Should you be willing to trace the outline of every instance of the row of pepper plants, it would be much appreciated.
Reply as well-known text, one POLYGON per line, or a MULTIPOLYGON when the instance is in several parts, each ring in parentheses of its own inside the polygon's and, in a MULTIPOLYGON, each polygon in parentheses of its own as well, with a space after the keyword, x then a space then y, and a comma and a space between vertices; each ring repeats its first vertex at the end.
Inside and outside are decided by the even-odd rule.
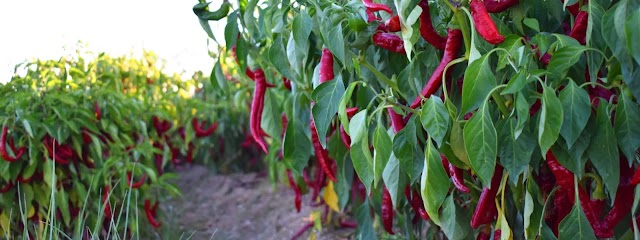
POLYGON ((192 79, 184 80, 177 74, 171 75, 162 72, 161 63, 153 53, 145 53, 143 59, 124 57, 113 58, 104 54, 83 53, 63 57, 57 60, 35 60, 17 66, 18 71, 10 81, 0 86, 0 121, 2 128, 0 143, 0 227, 7 238, 24 236, 47 238, 63 234, 67 236, 109 238, 116 236, 129 238, 151 233, 151 229, 163 226, 159 204, 166 199, 167 194, 175 196, 181 194, 175 185, 176 174, 171 170, 195 162, 211 165, 218 172, 236 171, 247 168, 246 164, 232 164, 239 159, 253 157, 260 153, 254 143, 246 140, 244 128, 249 96, 245 87, 230 85, 238 94, 235 102, 218 102, 218 95, 212 92, 210 81, 197 72, 192 79))
MULTIPOLYGON (((636 0, 368 0, 304 1, 240 0, 218 6, 201 1, 192 8, 203 29, 212 37, 209 21, 225 20, 224 37, 227 48, 219 54, 235 56, 237 77, 254 80, 254 92, 250 117, 250 131, 271 163, 286 167, 296 208, 324 205, 338 216, 327 211, 314 215, 315 224, 309 223, 292 237, 297 238, 314 226, 358 227, 354 236, 360 240, 394 236, 400 238, 496 239, 617 238, 638 236, 637 204, 640 199, 638 157, 640 142, 640 38, 637 27, 640 22, 640 2, 636 0), (310 194, 309 201, 302 202, 301 194, 310 194)), ((221 93, 227 92, 224 79, 212 74, 212 85, 221 93)), ((214 73, 227 66, 227 60, 214 64, 214 73)))

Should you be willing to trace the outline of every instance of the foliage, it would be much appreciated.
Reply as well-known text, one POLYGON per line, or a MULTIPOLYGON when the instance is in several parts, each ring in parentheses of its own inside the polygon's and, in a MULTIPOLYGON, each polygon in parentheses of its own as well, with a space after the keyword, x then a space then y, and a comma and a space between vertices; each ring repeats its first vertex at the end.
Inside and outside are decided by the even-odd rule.
MULTIPOLYGON (((219 54, 236 56, 237 65, 222 56, 213 69, 231 68, 242 79, 253 78, 252 71, 263 70, 268 82, 277 86, 267 90, 261 128, 270 136, 269 161, 273 168, 284 165, 312 195, 312 204, 328 204, 336 212, 349 214, 358 220, 357 238, 374 239, 372 212, 386 225, 390 214, 381 214, 383 189, 389 190, 395 212, 394 231, 397 236, 411 239, 427 225, 426 237, 433 238, 439 230, 450 239, 484 238, 500 234, 501 238, 569 238, 579 235, 583 238, 628 237, 638 199, 634 194, 635 181, 631 181, 638 161, 640 114, 640 44, 636 29, 640 10, 638 0, 544 1, 442 0, 428 1, 410 0, 352 1, 277 1, 241 0, 232 4, 224 31, 227 48, 219 54), (409 192, 418 188, 430 220, 424 221, 417 217, 420 207, 409 203, 410 194, 402 194, 405 189, 409 192), (325 67, 323 49, 331 52, 332 63, 325 67), (445 47, 433 41, 434 33, 447 42, 445 47), (346 110, 355 107, 361 110, 350 119, 346 110), (312 131, 317 131, 321 150, 317 149, 312 131), (322 176, 337 173, 335 183, 322 176), (281 148, 283 153, 281 162, 273 152, 281 148), (390 24, 396 14, 401 28, 390 24), (323 151, 328 151, 330 162, 324 162, 323 151), (460 190, 459 183, 468 186, 469 193, 460 190), (282 113, 286 116, 287 124, 277 120, 282 113), (318 199, 321 187, 324 191, 325 201, 318 199), (281 79, 291 80, 290 91, 281 79), (327 71, 336 76, 326 81, 327 71), (460 53, 449 48, 461 48, 460 53)), ((211 82, 221 96, 228 95, 224 80, 215 75, 211 82)), ((205 31, 211 32, 206 19, 196 12, 205 31)), ((319 218, 326 224, 332 218, 319 218)), ((378 235, 384 230, 376 228, 378 235)))
POLYGON ((196 74, 193 79, 184 80, 178 75, 169 75, 162 72, 161 66, 153 53, 145 53, 143 60, 124 57, 113 58, 107 55, 80 54, 55 60, 36 60, 17 67, 25 74, 17 74, 6 84, 0 86, 0 123, 7 128, 6 140, 2 143, 10 157, 15 156, 23 146, 27 151, 15 161, 0 160, 1 185, 5 191, 0 195, 0 224, 5 234, 16 237, 27 232, 32 236, 48 236, 50 230, 76 237, 91 235, 107 238, 114 235, 131 236, 139 229, 150 229, 144 206, 146 200, 153 204, 166 200, 166 194, 177 195, 180 191, 170 182, 177 176, 173 173, 162 173, 167 167, 180 165, 193 159, 212 165, 222 172, 248 167, 221 161, 222 158, 233 159, 248 157, 240 149, 232 147, 224 150, 222 145, 236 145, 243 140, 242 132, 246 111, 234 105, 240 103, 218 102, 215 94, 211 93, 209 80, 204 81, 201 73, 196 74), (192 118, 205 122, 205 127, 215 122, 219 124, 214 135, 199 137, 195 136, 192 118), (155 117, 171 125, 161 134, 153 122, 155 117))

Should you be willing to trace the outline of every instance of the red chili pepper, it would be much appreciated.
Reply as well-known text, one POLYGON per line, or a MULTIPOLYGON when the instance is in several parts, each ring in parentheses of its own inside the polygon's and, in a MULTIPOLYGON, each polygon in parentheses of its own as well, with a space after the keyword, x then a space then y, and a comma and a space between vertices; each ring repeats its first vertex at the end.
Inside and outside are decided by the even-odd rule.
POLYGON ((446 37, 440 36, 434 28, 431 21, 429 5, 428 4, 428 0, 421 0, 418 5, 422 8, 422 12, 419 18, 420 24, 420 33, 423 38, 430 44, 436 48, 444 51, 447 39, 446 37))
POLYGON ((491 238, 491 227, 490 225, 486 225, 481 228, 477 237, 476 240, 490 240, 491 238))
POLYGON ((136 189, 140 187, 145 183, 146 179, 146 174, 143 174, 141 178, 137 182, 133 182, 133 179, 132 172, 128 171, 130 172, 127 172, 127 180, 128 186, 129 186, 134 189, 136 189))
POLYGON ((256 142, 265 153, 269 153, 265 141, 262 137, 264 132, 261 128, 262 115, 264 104, 264 100, 267 88, 273 86, 267 82, 264 73, 261 69, 254 70, 255 81, 255 85, 254 92, 251 109, 250 120, 250 130, 253 137, 256 142))
POLYGON ((405 196, 410 204, 413 210, 415 211, 416 215, 423 219, 425 221, 430 219, 430 217, 426 211, 419 192, 415 189, 412 191, 410 185, 407 185, 404 192, 405 196))
MULTIPOLYGON (((560 164, 557 160, 553 154, 551 150, 549 150, 546 155, 546 161, 549 168, 553 174, 556 180, 556 184, 560 187, 559 191, 560 193, 565 192, 573 205, 575 201, 574 184, 574 175, 560 164)), ((602 229, 600 227, 598 220, 590 203, 591 202, 589 196, 586 191, 582 186, 578 186, 578 190, 580 202, 588 221, 596 233, 596 235, 601 234, 602 229)))
POLYGON ((570 212, 572 208, 572 203, 568 196, 567 192, 561 191, 557 191, 554 195, 553 202, 553 206, 552 223, 551 228, 555 235, 558 236, 558 232, 559 226, 561 222, 570 212))
POLYGON ((393 220, 395 213, 392 202, 390 194, 386 187, 383 187, 383 192, 381 210, 381 215, 383 226, 386 232, 392 235, 394 235, 394 233, 392 229, 393 225, 393 220))
POLYGON ((98 101, 94 101, 94 108, 96 119, 100 121, 101 120, 101 116, 102 116, 101 110, 97 102, 98 101))
POLYGON ((245 70, 245 74, 253 81, 255 81, 255 79, 254 72, 250 70, 251 69, 247 67, 245 70))
POLYGON ((500 183, 502 178, 503 170, 502 166, 496 164, 495 171, 491 181, 491 188, 484 187, 482 191, 477 205, 470 223, 471 227, 475 229, 484 224, 490 223, 497 214, 497 208, 495 203, 495 199, 497 195, 500 183))
POLYGON ((364 10, 366 11, 367 17, 367 22, 372 22, 377 20, 381 20, 381 18, 380 18, 375 15, 374 15, 373 11, 372 11, 368 9, 364 10))
POLYGON ((193 163, 193 153, 194 147, 193 143, 190 143, 187 150, 187 154, 186 159, 188 163, 193 163))
POLYGON ((62 164, 68 164, 73 156, 72 148, 65 144, 61 144, 53 138, 46 134, 42 141, 46 148, 48 153, 49 153, 49 157, 57 163, 62 164), (55 155, 54 152, 54 147, 55 149, 55 155))
MULTIPOLYGON (((445 51, 440 63, 431 76, 428 82, 422 90, 419 96, 415 99, 411 105, 411 108, 415 108, 419 107, 422 103, 422 97, 428 98, 440 88, 442 84, 442 78, 444 74, 445 67, 453 60, 454 60, 461 48, 462 42, 462 32, 458 29, 449 29, 447 37, 445 51)), ((449 72, 453 68, 449 68, 449 72)))
POLYGON ((84 129, 82 131, 83 142, 86 144, 91 144, 93 140, 92 139, 90 135, 88 130, 84 129))
POLYGON ((156 168, 158 172, 159 175, 162 175, 163 173, 163 169, 162 164, 163 162, 163 158, 161 154, 155 154, 155 160, 156 168))
POLYGON ((312 143, 318 163, 326 174, 333 182, 338 182, 335 176, 335 172, 333 170, 330 166, 330 162, 333 160, 329 156, 327 150, 323 148, 320 142, 318 134, 313 117, 311 117, 310 120, 311 131, 312 143))
MULTIPOLYGON (((26 150, 26 147, 21 147, 20 149, 16 149, 12 146, 12 151, 14 152, 15 156, 10 156, 7 151, 6 146, 7 140, 6 142, 8 131, 8 127, 3 125, 2 129, 2 133, 0 136, 0 154, 4 160, 10 162, 14 162, 22 157, 26 150)), ((12 138, 10 138, 11 140, 12 142, 12 138)))
POLYGON ((576 16, 574 25, 569 35, 570 36, 575 39, 578 40, 579 43, 583 45, 586 43, 586 34, 588 23, 588 12, 584 11, 580 11, 576 16))
POLYGON ((519 3, 519 0, 484 0, 484 3, 485 7, 489 13, 498 13, 502 12, 515 5, 519 3))
POLYGON ((0 193, 5 193, 9 191, 14 185, 11 181, 8 181, 5 185, 0 188, 0 193))
POLYGON ((301 201, 302 203, 301 196, 302 196, 300 188, 297 185, 290 170, 287 169, 286 172, 287 172, 288 180, 289 184, 291 188, 294 192, 295 193, 295 197, 294 201, 297 212, 300 212, 301 208, 301 201))
POLYGON ((166 120, 160 120, 157 116, 153 116, 152 120, 158 136, 162 136, 163 134, 171 128, 172 124, 170 121, 166 120))
POLYGON ((107 219, 111 219, 112 215, 112 213, 110 203, 109 201, 110 189, 111 191, 110 186, 106 185, 105 187, 104 185, 103 199, 102 199, 104 207, 104 212, 105 216, 107 219))
POLYGON ((218 126, 218 122, 214 122, 213 124, 206 128, 204 126, 204 121, 200 124, 197 118, 192 118, 192 125, 194 129, 197 138, 198 137, 206 137, 212 134, 216 130, 218 126))
MULTIPOLYGON (((340 136, 343 143, 347 149, 350 149, 351 141, 350 137, 346 132, 343 126, 340 126, 340 136)), ((357 113, 358 109, 357 107, 352 107, 354 108, 350 108, 346 109, 346 113, 349 120, 350 119, 357 113)))
POLYGON ((333 56, 330 50, 326 48, 323 48, 320 62, 319 77, 319 83, 321 84, 330 80, 334 79, 334 71, 333 66, 334 62, 333 60, 333 56))
MULTIPOLYGON (((580 10, 580 5, 578 1, 577 3, 576 3, 572 5, 567 6, 567 10, 574 16, 578 15, 580 10)), ((586 0, 582 3, 584 4, 588 4, 588 0, 586 0)), ((562 3, 564 3, 564 0, 561 0, 562 3)))
POLYGON ((145 214, 150 224, 155 228, 159 228, 161 225, 161 224, 156 218, 156 214, 157 202, 152 208, 149 199, 146 199, 144 204, 145 214))
POLYGON ((463 170, 454 166, 455 165, 451 164, 445 156, 441 154, 441 159, 443 166, 447 171, 448 175, 450 176, 453 183, 456 188, 460 191, 465 193, 469 193, 471 191, 465 186, 464 181, 463 170))
POLYGON ((626 158, 621 155, 620 158, 620 183, 617 190, 613 204, 613 206, 609 212, 602 221, 601 223, 600 229, 596 230, 596 236, 600 238, 610 238, 614 236, 614 229, 618 223, 630 213, 632 213, 632 203, 634 199, 634 190, 635 186, 631 183, 633 173, 633 169, 628 166, 626 158))
POLYGON ((380 32, 376 32, 372 37, 373 43, 378 46, 389 51, 401 54, 406 54, 405 50, 404 49, 404 42, 400 37, 395 34, 391 33, 380 32))
POLYGON ((380 11, 384 11, 390 14, 392 14, 392 9, 391 11, 390 7, 385 4, 377 3, 373 3, 373 1, 371 0, 362 0, 363 5, 365 6, 367 10, 374 12, 380 11))
POLYGON ((340 221, 338 223, 341 228, 357 228, 358 225, 357 222, 353 221, 338 220, 340 221))
POLYGON ((401 116, 395 112, 392 108, 387 108, 387 110, 390 120, 392 126, 395 133, 397 133, 402 130, 405 126, 405 124, 401 116))
POLYGON ((498 229, 494 231, 494 238, 492 239, 496 240, 500 240, 501 238, 501 231, 502 230, 498 229))
POLYGON ((292 89, 291 85, 291 81, 283 76, 282 78, 283 84, 286 89, 290 90, 292 89))
POLYGON ((396 15, 387 20, 386 22, 385 20, 384 26, 385 30, 391 32, 397 32, 401 30, 401 27, 399 17, 400 16, 396 15))
POLYGON ((316 171, 315 178, 316 176, 315 182, 313 185, 313 190, 311 199, 312 199, 313 202, 318 196, 322 187, 325 185, 326 181, 326 176, 324 171, 320 166, 316 167, 316 171))
POLYGON ((504 36, 501 35, 483 3, 479 0, 470 0, 470 8, 475 27, 481 37, 491 44, 499 44, 505 40, 504 36))

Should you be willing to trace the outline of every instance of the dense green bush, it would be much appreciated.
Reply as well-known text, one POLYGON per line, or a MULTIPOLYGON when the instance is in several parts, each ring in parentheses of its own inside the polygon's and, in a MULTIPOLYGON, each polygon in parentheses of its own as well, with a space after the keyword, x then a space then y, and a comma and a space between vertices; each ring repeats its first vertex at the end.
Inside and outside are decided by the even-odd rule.
MULTIPOLYGON (((550 0, 544 1, 522 0, 394 0, 308 1, 240 0, 220 7, 201 2, 192 8, 205 31, 213 38, 207 21, 226 19, 224 38, 228 48, 220 54, 237 56, 236 64, 223 57, 214 67, 214 73, 223 68, 235 69, 236 77, 255 80, 250 127, 254 139, 259 143, 266 139, 270 167, 287 166, 295 194, 312 193, 310 205, 327 204, 334 212, 348 213, 358 221, 357 239, 370 239, 391 234, 401 238, 439 238, 441 232, 449 239, 487 238, 500 235, 501 239, 628 237, 638 232, 635 210, 640 197, 633 192, 640 179, 631 180, 637 166, 640 143, 640 40, 637 29, 640 18, 640 3, 636 0, 550 0), (291 89, 284 87, 283 78, 290 81, 291 89), (278 120, 283 113, 289 124, 278 120), (283 161, 276 159, 281 148, 283 161)), ((211 80, 219 92, 228 94, 228 90, 214 84, 226 82, 219 73, 211 80)), ((316 221, 327 224, 331 218, 317 217, 316 221)))

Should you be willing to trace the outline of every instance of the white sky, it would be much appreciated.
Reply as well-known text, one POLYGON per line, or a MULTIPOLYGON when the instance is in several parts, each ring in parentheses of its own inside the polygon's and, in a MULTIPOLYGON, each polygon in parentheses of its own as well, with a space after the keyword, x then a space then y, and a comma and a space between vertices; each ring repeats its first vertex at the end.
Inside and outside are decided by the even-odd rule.
MULTIPOLYGON (((63 55, 72 54, 79 40, 88 45, 87 49, 96 53, 103 51, 113 56, 126 55, 132 53, 140 55, 143 49, 153 51, 162 59, 166 60, 165 72, 185 72, 185 76, 190 76, 194 71, 201 70, 208 74, 214 61, 207 54, 207 38, 191 8, 198 0, 48 0, 31 0, 27 1, 15 0, 1 0, 0 5, 0 82, 7 82, 12 75, 15 64, 34 58, 57 59, 63 55)), ((224 41, 223 36, 224 22, 210 22, 213 31, 219 40, 224 41)), ((216 9, 222 0, 213 0, 212 8, 216 9)))

